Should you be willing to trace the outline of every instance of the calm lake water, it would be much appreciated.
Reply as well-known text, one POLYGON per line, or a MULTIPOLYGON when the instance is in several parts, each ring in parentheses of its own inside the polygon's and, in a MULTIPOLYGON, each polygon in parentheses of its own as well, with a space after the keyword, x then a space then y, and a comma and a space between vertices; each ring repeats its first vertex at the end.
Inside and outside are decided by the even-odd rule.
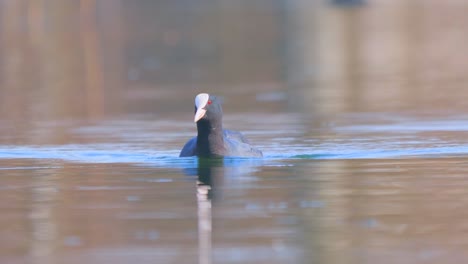
POLYGON ((468 1, 343 0, 313 1, 122 1, 0 0, 0 264, 212 264, 311 264, 458 264, 468 262, 468 103, 466 99, 468 59, 468 1), (242 131, 266 156, 261 159, 202 160, 177 157, 184 143, 196 134, 193 118, 193 98, 202 91, 224 97, 224 128, 242 131))
POLYGON ((196 134, 190 113, 158 116, 148 115, 127 115, 93 121, 38 121, 20 129, 14 124, 4 121, 1 126, 0 165, 1 184, 0 189, 0 256, 3 263, 286 263, 462 263, 468 256, 467 222, 465 209, 468 205, 467 144, 468 120, 464 115, 429 115, 374 113, 343 113, 313 123, 299 114, 225 113, 225 127, 243 131, 265 154, 264 159, 232 159, 209 161, 192 158, 178 158, 178 153, 186 140, 196 134))

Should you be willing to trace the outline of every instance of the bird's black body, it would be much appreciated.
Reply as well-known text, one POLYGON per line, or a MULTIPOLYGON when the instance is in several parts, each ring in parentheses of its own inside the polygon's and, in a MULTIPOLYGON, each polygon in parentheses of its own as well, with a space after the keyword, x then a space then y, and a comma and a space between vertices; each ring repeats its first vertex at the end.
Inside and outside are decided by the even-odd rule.
MULTIPOLYGON (((253 147, 240 132, 228 130, 224 130, 222 124, 222 110, 220 100, 214 96, 210 95, 207 103, 203 106, 198 107, 203 109, 204 115, 196 121, 198 135, 187 142, 180 153, 180 157, 184 157, 195 156, 212 158, 213 157, 262 157, 263 155, 261 151, 253 147)), ((195 111, 198 111, 197 105, 195 111)))

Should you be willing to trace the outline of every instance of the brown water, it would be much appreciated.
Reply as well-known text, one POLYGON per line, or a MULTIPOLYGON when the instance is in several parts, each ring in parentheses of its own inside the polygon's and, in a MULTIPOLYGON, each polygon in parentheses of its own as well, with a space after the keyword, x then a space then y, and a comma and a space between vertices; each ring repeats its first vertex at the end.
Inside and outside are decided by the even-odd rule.
POLYGON ((25 130, 18 130, 6 121, 2 127, 0 154, 1 185, 0 190, 0 254, 2 263, 377 263, 462 263, 468 256, 466 249, 468 245, 465 208, 468 204, 468 189, 465 135, 468 129, 464 116, 454 115, 444 117, 369 113, 341 114, 311 125, 298 114, 226 114, 226 126, 244 131, 251 140, 266 152, 263 159, 229 159, 213 162, 176 157, 183 143, 195 133, 189 114, 159 116, 131 115, 92 121, 37 121, 25 130))
POLYGON ((101 1, 13 0, 0 3, 0 264, 26 264, 265 263, 297 263, 352 264, 373 263, 464 263, 468 257, 468 229, 466 208, 468 204, 468 127, 466 91, 468 62, 467 40, 468 2, 460 0, 444 1, 194 1, 101 1), (266 154, 263 159, 227 159, 220 161, 200 161, 195 158, 177 158, 182 145, 196 133, 193 121, 193 97, 201 91, 225 96, 225 128, 240 130, 266 154))

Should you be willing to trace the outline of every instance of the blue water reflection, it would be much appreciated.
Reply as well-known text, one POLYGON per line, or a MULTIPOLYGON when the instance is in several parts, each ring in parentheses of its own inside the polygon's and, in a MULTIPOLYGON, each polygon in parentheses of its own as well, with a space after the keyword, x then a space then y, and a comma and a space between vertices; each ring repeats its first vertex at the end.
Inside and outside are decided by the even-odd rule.
MULTIPOLYGON (((398 115, 361 113, 339 116, 334 121, 307 127, 294 115, 279 115, 270 123, 259 123, 254 130, 248 130, 252 121, 238 125, 257 146, 262 149, 265 155, 264 159, 224 159, 223 167, 253 167, 290 159, 353 159, 458 156, 468 154, 468 146, 463 135, 468 129, 468 125, 463 116, 455 116, 442 119, 432 119, 398 115)), ((78 122, 76 126, 69 123, 58 125, 67 127, 66 131, 70 131, 71 144, 57 144, 47 138, 40 144, 29 144, 36 140, 26 135, 19 135, 20 138, 10 139, 12 131, 4 130, 1 139, 4 144, 0 145, 0 159, 49 159, 88 163, 129 163, 142 164, 160 167, 197 168, 197 158, 178 158, 179 151, 185 139, 194 133, 192 124, 180 121, 169 121, 164 119, 154 122, 146 117, 136 120, 122 119, 82 126, 78 122)), ((36 135, 38 130, 45 134, 52 134, 58 129, 47 122, 32 129, 29 134, 36 135)), ((259 116, 255 119, 268 119, 264 116, 259 116)))
MULTIPOLYGON (((74 130, 73 144, 28 144, 33 139, 28 138, 21 140, 24 144, 9 142, 0 146, 0 159, 5 165, 1 168, 4 184, 0 189, 6 197, 36 198, 29 203, 38 211, 22 213, 35 216, 28 220, 36 224, 35 230, 42 231, 42 223, 53 226, 68 225, 74 229, 47 234, 49 251, 56 243, 91 255, 90 260, 96 257, 120 258, 124 254, 139 252, 160 259, 174 259, 181 255, 191 258, 197 258, 199 263, 235 263, 253 261, 269 263, 299 263, 310 247, 312 254, 321 253, 324 247, 332 249, 343 240, 361 238, 363 233, 373 237, 398 235, 422 227, 428 230, 439 225, 439 220, 431 222, 419 215, 431 215, 434 210, 445 210, 440 215, 450 214, 449 208, 463 208, 465 200, 459 195, 466 193, 466 169, 460 166, 464 160, 449 158, 468 155, 468 144, 463 141, 467 129, 463 120, 429 120, 418 122, 410 118, 373 116, 360 115, 313 127, 290 126, 276 130, 278 126, 267 123, 254 132, 242 128, 264 152, 266 157, 259 159, 232 158, 218 159, 178 158, 181 144, 194 131, 181 129, 182 123, 173 122, 145 125, 146 120, 132 122, 140 127, 128 129, 126 120, 74 130), (102 236, 81 228, 87 220, 93 230, 103 230, 109 240, 101 240, 102 236), (433 157, 444 157, 437 160, 439 170, 428 169, 433 162, 433 157), (115 230, 120 232, 119 247, 113 247, 115 230), (441 197, 435 204, 425 202, 433 198, 435 193, 441 197), (43 209, 54 214, 47 218, 40 218, 43 209), (335 238, 315 239, 330 234, 335 238), (90 241, 97 241, 94 247, 88 248, 90 241), (148 247, 130 248, 136 244, 148 247), (92 139, 97 132, 100 136, 92 139)), ((4 223, 9 223, 14 208, 28 208, 19 203, 10 207, 11 198, 4 205, 4 223)), ((453 221, 462 231, 464 217, 453 221)), ((34 245, 38 247, 44 245, 42 237, 38 237, 34 245)), ((350 243, 349 249, 359 251, 359 242, 355 250, 350 243)))
MULTIPOLYGON (((424 141, 415 141, 405 142, 395 139, 395 141, 379 142, 363 142, 355 141, 351 143, 323 143, 309 146, 303 145, 289 145, 282 146, 288 150, 283 152, 279 149, 277 153, 266 152, 264 159, 253 159, 231 158, 224 159, 222 166, 248 170, 253 167, 283 160, 298 159, 370 159, 416 157, 436 157, 440 156, 455 157, 468 155, 468 144, 455 144, 440 142, 434 142, 430 145, 424 141)), ((0 159, 47 159, 89 163, 129 163, 142 164, 163 167, 175 167, 193 169, 197 167, 197 158, 181 158, 177 157, 176 151, 163 151, 126 149, 115 145, 67 145, 63 146, 0 146, 0 159)), ((195 175, 195 171, 187 172, 189 174, 195 175)))

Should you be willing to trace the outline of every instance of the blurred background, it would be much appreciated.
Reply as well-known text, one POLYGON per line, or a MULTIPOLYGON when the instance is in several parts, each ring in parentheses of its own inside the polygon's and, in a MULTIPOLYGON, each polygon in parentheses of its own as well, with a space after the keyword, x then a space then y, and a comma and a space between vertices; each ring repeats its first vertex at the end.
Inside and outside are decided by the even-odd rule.
POLYGON ((0 231, 0 262, 5 263, 392 263, 461 263, 467 259, 466 210, 468 203, 466 144, 468 100, 464 98, 468 81, 468 1, 462 0, 119 0, 0 0, 0 231), (257 163, 216 164, 201 169, 196 159, 177 159, 180 148, 196 132, 193 120, 193 97, 201 91, 224 96, 225 126, 243 131, 253 143, 264 151, 265 158, 257 163))
POLYGON ((241 100, 231 100, 231 105, 239 104, 262 111, 285 110, 326 113, 337 111, 386 111, 424 109, 467 109, 467 103, 457 100, 467 78, 468 53, 463 52, 466 34, 468 2, 462 0, 438 1, 339 0, 307 1, 259 0, 250 1, 206 0, 137 1, 103 0, 64 1, 60 0, 1 0, 0 47, 1 115, 3 119, 31 120, 36 118, 71 117, 75 116, 93 118, 112 113, 176 111, 198 92, 206 91, 241 100))

